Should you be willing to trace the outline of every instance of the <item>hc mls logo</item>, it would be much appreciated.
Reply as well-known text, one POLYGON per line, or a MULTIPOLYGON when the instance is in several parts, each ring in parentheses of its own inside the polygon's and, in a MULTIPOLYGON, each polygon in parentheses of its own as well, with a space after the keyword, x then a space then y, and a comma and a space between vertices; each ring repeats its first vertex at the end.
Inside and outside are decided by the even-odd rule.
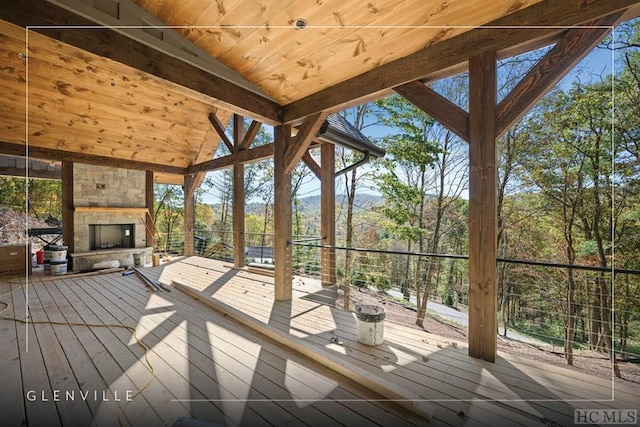
POLYGON ((574 424, 607 424, 611 425, 615 424, 620 425, 636 425, 638 421, 637 410, 633 409, 606 409, 602 410, 590 409, 576 409, 574 412, 574 424))

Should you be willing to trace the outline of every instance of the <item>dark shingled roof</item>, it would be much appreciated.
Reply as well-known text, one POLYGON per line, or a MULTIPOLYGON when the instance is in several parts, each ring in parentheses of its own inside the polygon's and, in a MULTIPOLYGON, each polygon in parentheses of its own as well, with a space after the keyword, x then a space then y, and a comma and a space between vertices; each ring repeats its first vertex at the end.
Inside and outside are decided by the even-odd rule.
POLYGON ((336 113, 328 116, 323 126, 317 136, 330 142, 344 147, 362 152, 367 152, 373 157, 383 157, 385 154, 385 150, 375 145, 364 135, 343 117, 336 113))

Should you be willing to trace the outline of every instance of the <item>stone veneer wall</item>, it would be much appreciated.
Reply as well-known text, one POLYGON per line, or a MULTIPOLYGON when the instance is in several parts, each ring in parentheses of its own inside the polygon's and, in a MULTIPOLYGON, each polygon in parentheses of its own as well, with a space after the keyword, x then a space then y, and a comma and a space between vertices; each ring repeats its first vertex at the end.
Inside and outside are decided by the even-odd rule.
MULTIPOLYGON (((108 207, 131 208, 145 208, 145 172, 141 171, 74 163, 74 207, 108 207)), ((94 211, 90 212, 74 212, 74 252, 80 253, 89 251, 89 224, 134 224, 134 243, 136 248, 142 248, 146 246, 145 212, 119 212, 94 211)))

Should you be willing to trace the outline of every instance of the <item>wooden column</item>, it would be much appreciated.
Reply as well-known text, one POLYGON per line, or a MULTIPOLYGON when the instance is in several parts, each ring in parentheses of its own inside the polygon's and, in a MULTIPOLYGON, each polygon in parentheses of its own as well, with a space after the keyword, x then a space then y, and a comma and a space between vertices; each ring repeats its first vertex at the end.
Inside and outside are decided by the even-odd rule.
POLYGON ((292 235, 292 216, 291 199, 292 195, 291 172, 286 172, 286 151, 290 144, 291 138, 291 125, 280 125, 275 128, 274 140, 274 180, 275 194, 274 207, 275 245, 274 252, 275 274, 275 300, 280 301, 292 300, 292 251, 289 242, 292 235))
MULTIPOLYGON (((321 145, 321 168, 320 172, 321 188, 321 227, 322 245, 335 246, 336 239, 335 238, 335 147, 333 144, 325 143, 321 145)), ((335 249, 323 248, 321 251, 321 280, 323 285, 332 285, 336 283, 336 268, 335 249)))
POLYGON ((192 256, 195 254, 194 245, 194 231, 195 209, 195 201, 194 196, 197 185, 198 178, 197 174, 189 174, 184 176, 184 182, 183 186, 184 196, 184 246, 183 251, 185 256, 192 256))
MULTIPOLYGON (((233 230, 234 252, 234 263, 235 267, 243 267, 245 264, 245 201, 244 164, 235 162, 233 166, 233 230)), ((233 130, 234 134, 234 155, 239 152, 244 135, 244 117, 234 114, 233 118, 234 122, 233 130)))
POLYGON ((62 215, 63 237, 63 241, 66 246, 68 246, 68 253, 74 253, 74 197, 73 166, 73 162, 63 161, 61 166, 62 172, 62 215))
POLYGON ((470 178, 469 191, 469 355, 491 361, 495 361, 497 345, 497 189, 496 106, 496 52, 487 52, 471 58, 469 62, 469 145, 470 178))
POLYGON ((146 171, 145 182, 145 202, 148 213, 145 217, 146 229, 146 246, 156 246, 155 237, 154 210, 154 175, 153 171, 146 171))

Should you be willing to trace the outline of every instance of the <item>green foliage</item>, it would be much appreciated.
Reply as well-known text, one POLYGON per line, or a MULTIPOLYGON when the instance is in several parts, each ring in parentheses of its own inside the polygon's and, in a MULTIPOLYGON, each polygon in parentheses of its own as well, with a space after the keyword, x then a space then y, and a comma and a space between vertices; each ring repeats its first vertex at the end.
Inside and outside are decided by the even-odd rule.
POLYGON ((380 141, 387 151, 387 156, 377 163, 377 172, 374 180, 385 201, 378 211, 393 222, 392 233, 404 240, 416 242, 427 232, 423 227, 423 219, 425 200, 427 196, 426 177, 427 169, 433 167, 439 152, 439 145, 430 138, 430 132, 434 126, 434 120, 400 96, 392 96, 376 102, 377 116, 380 123, 390 127, 395 133, 384 136, 380 141))
POLYGON ((31 215, 41 219, 46 219, 50 217, 60 220, 62 216, 62 189, 60 180, 36 179, 31 179, 27 180, 21 177, 14 177, 0 176, 0 199, 2 202, 2 207, 9 208, 17 212, 25 212, 28 208, 30 216, 31 215))

